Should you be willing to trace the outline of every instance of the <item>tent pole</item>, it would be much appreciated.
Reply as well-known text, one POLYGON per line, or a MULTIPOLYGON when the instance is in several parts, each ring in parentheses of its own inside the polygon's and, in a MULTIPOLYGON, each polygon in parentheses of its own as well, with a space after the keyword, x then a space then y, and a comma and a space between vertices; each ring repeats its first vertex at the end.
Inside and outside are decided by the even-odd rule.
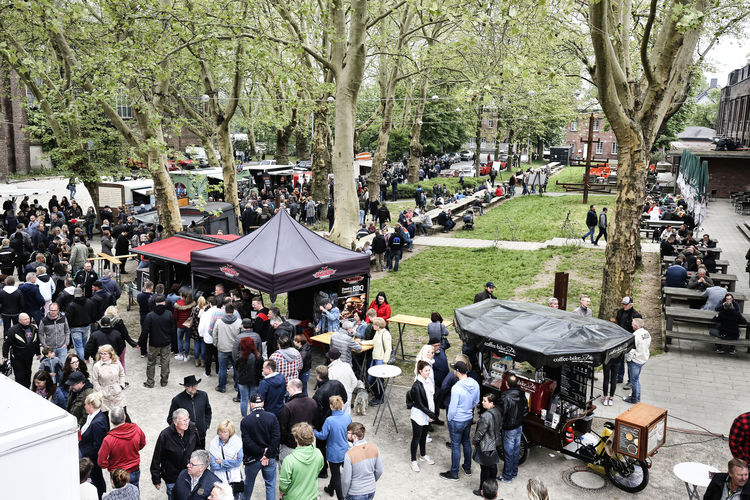
POLYGON ((191 269, 191 275, 190 273, 191 281, 191 289, 194 295, 195 292, 194 279, 194 274, 191 269))

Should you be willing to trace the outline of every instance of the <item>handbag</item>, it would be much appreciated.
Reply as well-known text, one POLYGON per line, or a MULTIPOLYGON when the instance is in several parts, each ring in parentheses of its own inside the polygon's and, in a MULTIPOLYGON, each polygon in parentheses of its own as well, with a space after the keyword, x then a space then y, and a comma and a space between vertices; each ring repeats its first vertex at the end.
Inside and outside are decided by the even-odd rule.
MULTIPOLYGON (((233 494, 236 495, 244 492, 245 488, 244 481, 234 482, 230 482, 229 471, 225 471, 226 478, 232 488, 233 494)), ((222 461, 225 460, 224 447, 220 446, 222 453, 222 461)), ((240 474, 242 478, 242 470, 240 467, 240 474)))
POLYGON ((193 321, 193 317, 192 312, 191 314, 183 323, 181 327, 184 328, 189 329, 192 327, 193 321))

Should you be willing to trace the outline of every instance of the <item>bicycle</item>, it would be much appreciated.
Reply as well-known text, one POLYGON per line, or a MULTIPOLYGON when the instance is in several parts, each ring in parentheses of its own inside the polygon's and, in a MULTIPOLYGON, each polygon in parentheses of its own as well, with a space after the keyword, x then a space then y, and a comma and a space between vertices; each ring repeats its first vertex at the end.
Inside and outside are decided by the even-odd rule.
POLYGON ((576 240, 580 237, 579 232, 577 228, 577 224, 570 219, 570 211, 568 211, 565 219, 561 227, 561 236, 566 239, 576 239, 576 240))

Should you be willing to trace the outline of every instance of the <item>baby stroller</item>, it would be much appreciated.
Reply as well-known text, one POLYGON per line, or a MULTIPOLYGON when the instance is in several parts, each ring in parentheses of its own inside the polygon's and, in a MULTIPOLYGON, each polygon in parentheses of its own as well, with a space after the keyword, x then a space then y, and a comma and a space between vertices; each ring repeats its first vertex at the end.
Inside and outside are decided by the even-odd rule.
POLYGON ((473 209, 468 209, 464 214, 462 218, 463 224, 463 230, 474 230, 474 213, 473 209))

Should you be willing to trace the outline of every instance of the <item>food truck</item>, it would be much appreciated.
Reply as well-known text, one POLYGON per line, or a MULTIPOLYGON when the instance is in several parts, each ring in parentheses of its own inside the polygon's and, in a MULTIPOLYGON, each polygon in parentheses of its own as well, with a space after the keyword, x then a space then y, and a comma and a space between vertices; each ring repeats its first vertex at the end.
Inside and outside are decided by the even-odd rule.
POLYGON ((583 461, 593 470, 602 474, 617 487, 628 492, 638 492, 647 486, 651 457, 666 441, 666 410, 641 403, 636 404, 612 422, 606 422, 600 435, 591 428, 595 411, 594 368, 618 358, 631 349, 634 343, 633 335, 612 322, 590 318, 536 304, 488 299, 455 310, 455 326, 464 344, 472 350, 472 362, 480 367, 483 380, 481 391, 499 394, 508 389, 508 377, 512 374, 516 376, 519 388, 525 392, 530 408, 524 420, 520 462, 525 460, 530 446, 540 445, 583 461))

